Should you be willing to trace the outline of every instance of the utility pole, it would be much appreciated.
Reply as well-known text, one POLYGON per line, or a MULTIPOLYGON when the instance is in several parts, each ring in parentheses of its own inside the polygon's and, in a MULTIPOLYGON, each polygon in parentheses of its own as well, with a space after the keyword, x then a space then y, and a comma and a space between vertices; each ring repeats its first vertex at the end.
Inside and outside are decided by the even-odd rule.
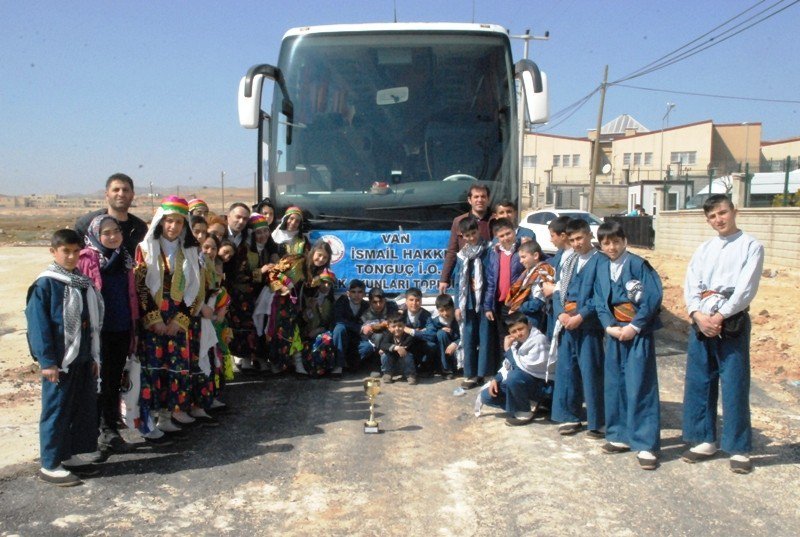
POLYGON ((528 60, 529 54, 529 42, 532 40, 549 40, 549 31, 545 31, 544 36, 536 36, 530 34, 530 29, 526 29, 525 33, 516 35, 509 34, 510 38, 520 39, 524 41, 524 51, 523 58, 528 60))
POLYGON ((225 173, 223 170, 221 173, 221 196, 222 200, 221 201, 222 209, 221 214, 225 214, 226 213, 225 208, 225 188, 224 183, 225 173))
POLYGON ((596 177, 598 172, 600 160, 600 139, 604 106, 604 102, 606 93, 607 85, 608 65, 606 65, 604 71, 604 76, 601 88, 600 104, 597 122, 596 136, 593 149, 593 158, 590 176, 590 186, 587 209, 591 213, 594 208, 594 200, 596 181, 596 177))

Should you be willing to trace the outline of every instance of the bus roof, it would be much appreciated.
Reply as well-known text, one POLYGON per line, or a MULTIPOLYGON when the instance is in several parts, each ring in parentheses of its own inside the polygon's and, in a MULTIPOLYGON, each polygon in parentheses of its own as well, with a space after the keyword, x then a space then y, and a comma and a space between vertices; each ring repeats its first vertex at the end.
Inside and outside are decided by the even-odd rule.
POLYGON ((445 23, 437 22, 435 23, 371 23, 326 25, 299 27, 290 29, 284 34, 284 39, 291 36, 332 33, 381 32, 391 33, 396 32, 425 31, 432 32, 484 32, 488 34, 497 34, 508 35, 507 30, 501 26, 493 24, 461 23, 445 23))

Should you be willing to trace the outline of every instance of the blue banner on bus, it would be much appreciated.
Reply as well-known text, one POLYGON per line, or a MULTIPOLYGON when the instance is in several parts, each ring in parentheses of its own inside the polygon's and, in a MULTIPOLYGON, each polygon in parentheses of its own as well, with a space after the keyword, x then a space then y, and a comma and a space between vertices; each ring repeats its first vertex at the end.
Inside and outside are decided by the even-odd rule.
POLYGON ((377 232, 344 230, 338 231, 319 230, 310 232, 309 238, 312 243, 321 238, 330 245, 333 253, 331 269, 336 275, 338 282, 338 290, 345 290, 350 280, 357 278, 364 281, 368 289, 378 285, 389 293, 400 293, 411 287, 419 287, 423 293, 436 294, 450 230, 432 231, 389 231, 377 232))

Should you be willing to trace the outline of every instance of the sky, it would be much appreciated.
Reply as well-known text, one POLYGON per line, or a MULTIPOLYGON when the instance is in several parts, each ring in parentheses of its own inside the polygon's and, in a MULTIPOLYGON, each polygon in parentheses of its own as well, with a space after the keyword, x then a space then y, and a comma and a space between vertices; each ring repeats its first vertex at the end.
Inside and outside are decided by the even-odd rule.
MULTIPOLYGON (((238 80, 255 63, 276 63, 282 34, 291 27, 339 23, 392 22, 395 8, 398 22, 482 22, 500 24, 515 34, 550 32, 549 41, 532 41, 530 56, 549 76, 551 115, 579 101, 601 84, 604 66, 609 65, 609 81, 616 81, 702 35, 749 7, 758 5, 749 15, 777 3, 785 11, 698 54, 624 84, 657 89, 774 100, 798 100, 800 74, 794 65, 800 6, 795 0, 563 0, 375 0, 211 1, 207 0, 137 1, 83 0, 79 2, 32 0, 0 0, 0 194, 87 193, 99 190, 112 172, 131 174, 141 194, 150 181, 157 185, 214 186, 224 170, 226 186, 251 186, 256 165, 256 132, 239 127, 236 107, 238 80)), ((764 141, 800 136, 800 104, 712 98, 641 90, 612 85, 607 90, 603 122, 628 113, 651 130, 661 129, 668 102, 675 103, 667 122, 672 126, 711 119, 718 123, 762 122, 764 141)), ((567 136, 584 136, 597 122, 598 93, 568 117, 563 113, 541 130, 567 136)), ((522 41, 512 42, 515 60, 523 57, 522 41)))

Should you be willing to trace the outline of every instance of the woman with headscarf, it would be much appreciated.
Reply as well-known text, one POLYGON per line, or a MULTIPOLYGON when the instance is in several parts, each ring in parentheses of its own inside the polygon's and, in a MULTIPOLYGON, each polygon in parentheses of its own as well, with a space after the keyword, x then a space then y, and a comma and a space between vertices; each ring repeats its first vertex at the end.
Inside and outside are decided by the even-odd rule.
POLYGON ((160 436, 152 427, 156 413, 158 417, 158 429, 164 432, 181 431, 180 425, 196 421, 188 413, 191 403, 190 395, 191 385, 190 367, 191 355, 189 335, 193 310, 198 310, 204 299, 198 252, 198 244, 189 227, 187 202, 183 198, 171 196, 164 199, 155 214, 145 239, 138 246, 136 256, 137 265, 135 271, 137 292, 142 315, 142 332, 139 343, 140 358, 142 362, 140 408, 144 436, 160 436))
POLYGON ((286 210, 278 226, 272 233, 272 237, 278 248, 278 255, 282 258, 287 255, 302 255, 307 251, 310 245, 303 233, 303 229, 304 222, 302 210, 296 206, 290 206, 286 210))
POLYGON ((124 452, 129 447, 119 434, 118 425, 120 418, 120 391, 123 373, 127 358, 135 348, 135 337, 134 326, 139 314, 134 277, 133 260, 123 243, 123 235, 119 222, 107 213, 95 217, 89 224, 84 240, 86 246, 81 250, 78 265, 79 270, 91 279, 96 289, 101 291, 105 306, 103 325, 100 342, 101 346, 100 390, 99 399, 100 434, 97 445, 101 451, 124 452))

